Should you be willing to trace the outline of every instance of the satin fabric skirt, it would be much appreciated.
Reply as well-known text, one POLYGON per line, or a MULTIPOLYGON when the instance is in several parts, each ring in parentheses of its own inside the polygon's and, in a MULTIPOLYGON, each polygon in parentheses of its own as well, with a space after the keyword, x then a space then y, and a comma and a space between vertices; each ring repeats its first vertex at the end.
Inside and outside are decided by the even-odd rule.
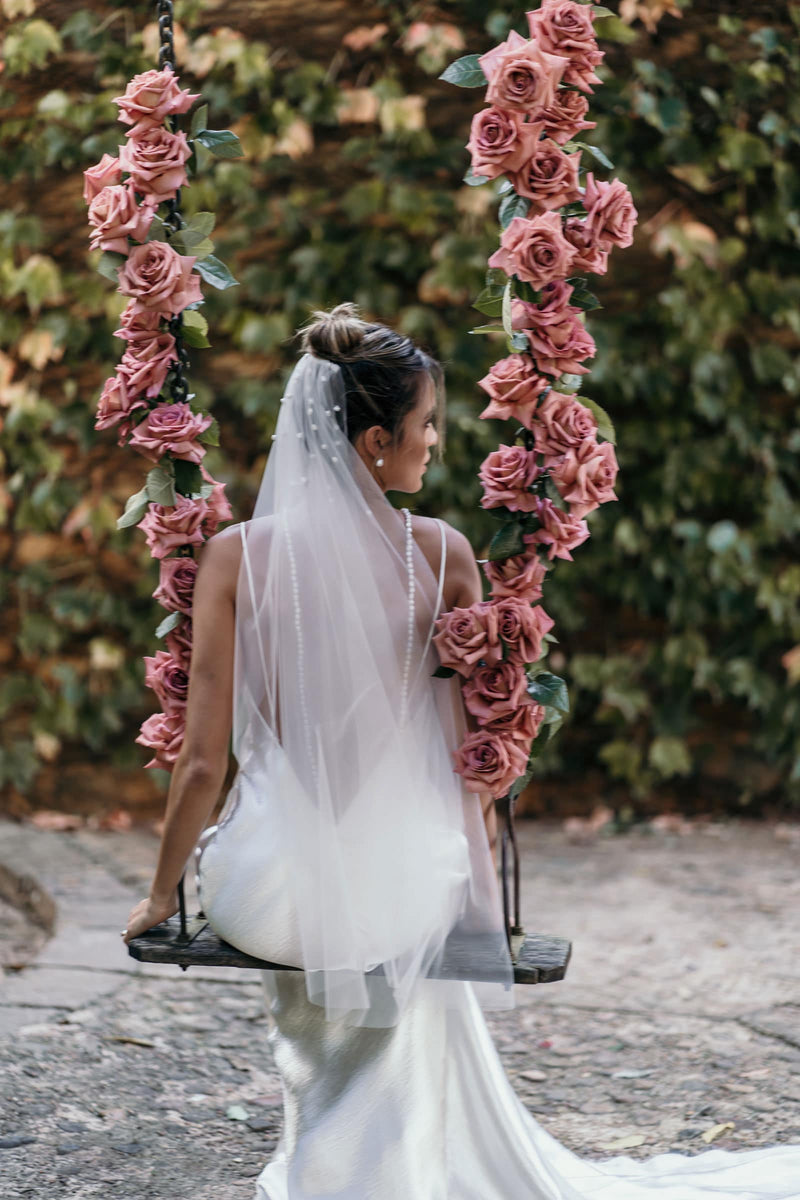
POLYGON ((641 1162, 624 1155, 597 1161, 580 1158, 544 1130, 520 1102, 507 1077, 470 983, 449 983, 448 1005, 440 1003, 441 981, 419 980, 415 997, 395 1027, 356 1028, 324 1018, 323 1008, 308 1001, 302 973, 265 971, 263 977, 271 1021, 270 1042, 284 1092, 284 1129, 274 1154, 257 1179, 256 1200, 663 1200, 800 1200, 800 1144, 739 1151, 709 1150, 693 1156, 667 1152, 641 1162), (460 992, 460 1003, 453 1005, 452 988, 460 992))

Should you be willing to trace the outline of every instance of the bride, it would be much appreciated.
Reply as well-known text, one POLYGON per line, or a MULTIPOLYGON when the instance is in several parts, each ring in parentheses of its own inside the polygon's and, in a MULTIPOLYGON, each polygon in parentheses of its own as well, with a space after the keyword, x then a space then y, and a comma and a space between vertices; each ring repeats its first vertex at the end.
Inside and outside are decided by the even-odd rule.
POLYGON ((431 640, 437 614, 481 600, 481 579, 468 541, 448 524, 394 509, 385 492, 416 493, 444 428, 442 370, 410 340, 345 304, 314 316, 303 332, 302 353, 288 381, 253 518, 214 535, 204 547, 194 595, 192 664, 183 747, 173 773, 160 852, 150 895, 131 911, 125 942, 177 911, 177 883, 193 853, 202 909, 220 936, 258 958, 297 969, 262 972, 271 1021, 270 1041, 284 1091, 284 1125, 278 1148, 257 1179, 256 1200, 644 1200, 800 1200, 800 1144, 737 1152, 712 1149, 693 1157, 669 1152, 643 1162, 622 1155, 602 1161, 582 1160, 540 1127, 514 1093, 489 1034, 482 1010, 513 1007, 515 994, 494 866, 494 803, 465 789, 451 759, 468 726, 457 678, 432 677, 438 661, 431 640), (238 769, 217 824, 203 831, 224 783, 231 737, 238 769))

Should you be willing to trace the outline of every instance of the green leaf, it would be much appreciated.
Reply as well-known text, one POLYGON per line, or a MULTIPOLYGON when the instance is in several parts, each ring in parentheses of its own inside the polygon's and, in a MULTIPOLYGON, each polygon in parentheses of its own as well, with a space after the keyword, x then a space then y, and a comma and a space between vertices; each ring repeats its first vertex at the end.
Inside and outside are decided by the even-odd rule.
POLYGON ((508 793, 510 799, 515 801, 533 777, 533 771, 531 767, 528 767, 523 775, 513 782, 508 793))
POLYGON ((205 130, 208 116, 208 104, 202 104, 192 112, 190 131, 190 137, 195 138, 198 133, 205 130))
POLYGON ((219 424, 217 418, 212 418, 212 423, 200 434, 198 440, 202 443, 217 446, 219 445, 219 424))
POLYGON ((199 495, 203 479, 199 465, 183 459, 175 459, 173 462, 175 474, 175 485, 176 491, 185 496, 191 496, 196 493, 199 495))
POLYGON ((550 476, 546 475, 544 478, 544 489, 546 497, 550 499, 554 506, 565 512, 568 506, 557 489, 555 484, 550 476))
POLYGON ((609 170, 614 170, 614 165, 604 152, 596 146, 580 141, 575 141, 574 145, 588 151, 602 166, 609 170))
POLYGON ((462 57, 450 64, 439 76, 440 80, 454 84, 461 87, 474 87, 485 86, 488 82, 479 62, 479 55, 473 54, 462 57))
POLYGON ((596 17, 609 17, 615 15, 613 11, 603 5, 592 5, 592 10, 596 17))
POLYGON ((504 332, 503 325, 485 325, 483 326, 477 327, 469 331, 470 334, 482 334, 499 332, 500 333, 504 332))
POLYGON ((505 197, 501 203, 498 213, 498 219, 503 229, 507 228, 515 217, 525 217, 529 211, 530 205, 530 201, 514 193, 505 197))
POLYGON ((149 498, 146 485, 138 492, 127 499, 123 514, 117 519, 116 528, 121 529, 138 524, 146 512, 149 498))
POLYGON ((527 687, 528 694, 538 703, 563 713, 568 713, 570 708, 567 686, 563 679, 549 672, 539 672, 534 678, 528 680, 527 687))
POLYGON ((523 552, 525 547, 521 525, 517 520, 508 523, 500 528, 491 540, 488 553, 489 561, 496 561, 508 558, 523 552))
POLYGON ((182 335, 185 345, 192 348, 209 348, 211 344, 205 333, 195 327, 186 325, 185 320, 186 313, 184 310, 184 322, 182 326, 182 335))
POLYGON ((214 244, 210 239, 197 232, 189 230, 182 230, 175 233, 171 239, 171 245, 179 253, 183 255, 194 255, 200 261, 206 258, 213 252, 214 244))
POLYGON ((201 236, 206 237, 210 236, 214 228, 216 219, 216 214, 209 211, 202 211, 194 214, 187 220, 184 229, 199 233, 201 236))
POLYGON ((127 256, 114 252, 104 251, 97 265, 98 272, 116 284, 118 283, 118 272, 127 260, 127 256))
POLYGON ((149 471, 146 481, 146 488, 148 499, 154 503, 170 508, 176 504, 175 481, 171 460, 164 460, 149 471))
POLYGON ((607 412, 598 404, 594 401, 587 397, 582 396, 578 396, 577 400, 591 410, 597 421, 598 429, 598 436, 605 441, 616 444, 615 430, 611 419, 607 412))
POLYGON ((514 331, 512 327, 512 307, 511 280, 509 280, 505 287, 502 299, 502 315, 503 329, 510 338, 514 331))
POLYGON ((508 277, 505 271, 501 268, 488 268, 485 277, 485 283, 487 287, 497 288, 497 294, 500 295, 507 281, 508 277))
POLYGON ((602 307, 597 297, 587 289, 583 288, 574 288, 569 303, 586 311, 594 310, 602 307))
POLYGON ((209 255, 202 260, 197 262, 194 268, 206 282, 218 289, 223 290, 229 287, 238 285, 238 281, 233 277, 226 265, 213 255, 209 255))
POLYGON ((514 331, 508 339, 509 351, 517 353, 524 353, 529 351, 530 347, 528 336, 523 331, 514 331))
POLYGON ((488 316, 497 317, 502 316, 502 293, 498 294, 495 288, 484 288, 473 303, 472 307, 488 316))
POLYGON ((147 232, 146 242, 157 241, 168 241, 166 229, 162 220, 156 213, 152 219, 147 232))
POLYGON ((206 129, 195 134, 195 141, 202 145, 217 157, 225 159, 233 159, 243 156, 243 151, 237 136, 231 130, 210 130, 206 129))
POLYGON ((172 612, 165 617, 158 626, 155 631, 156 638, 162 638, 176 627, 180 620, 181 616, 181 612, 172 612))
POLYGON ((504 178, 497 188, 497 195, 504 195, 513 190, 513 184, 511 180, 507 178, 504 178))
POLYGON ((432 674, 432 677, 439 678, 449 678, 456 674, 455 670, 440 664, 432 674))
POLYGON ((463 177, 463 181, 470 186, 480 186, 490 181, 488 177, 475 174, 471 166, 470 166, 463 177))

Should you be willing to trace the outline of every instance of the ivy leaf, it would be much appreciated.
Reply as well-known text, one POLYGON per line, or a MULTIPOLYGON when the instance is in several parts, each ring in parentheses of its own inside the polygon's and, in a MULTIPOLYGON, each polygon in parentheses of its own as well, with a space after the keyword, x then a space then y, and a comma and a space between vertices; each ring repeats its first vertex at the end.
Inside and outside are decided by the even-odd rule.
POLYGON ((124 513, 117 520, 116 525, 117 529, 121 529, 138 524, 146 512, 149 498, 146 485, 138 492, 130 496, 126 502, 124 513))
POLYGON ((455 670, 440 664, 432 674, 432 677, 437 678, 449 678, 456 674, 455 670))
POLYGON ((598 404, 594 401, 584 396, 577 396, 578 401, 583 404, 591 410, 597 421, 598 429, 598 436, 606 441, 616 445, 616 439, 614 426, 610 417, 606 411, 598 404))
POLYGON ((477 327, 469 331, 470 334, 482 334, 499 332, 500 333, 504 332, 503 325, 485 325, 483 326, 477 327))
POLYGON ((523 533, 519 522, 513 521, 501 527, 493 537, 489 547, 488 555, 489 561, 497 561, 517 555, 524 551, 523 533))
POLYGON ((104 251, 97 265, 98 272, 118 285, 118 271, 128 259, 125 255, 109 251, 104 251))
POLYGON ((195 268, 202 278, 217 289, 222 290, 238 285, 238 281, 232 275, 226 265, 213 255, 209 255, 195 264, 195 268))
POLYGON ((570 708, 568 692, 565 681, 560 677, 545 671, 528 680, 527 687, 528 694, 538 703, 549 708, 553 708, 562 713, 568 713, 570 708))
POLYGON ((238 137, 231 130, 211 130, 205 129, 195 134, 195 141, 202 145, 217 157, 225 159, 233 159, 243 156, 243 151, 238 137))
POLYGON ((175 489, 185 496, 191 496, 196 493, 199 495, 203 479, 199 465, 184 459, 174 459, 175 479, 175 489))
POLYGON ((512 308, 511 281, 509 280, 505 287, 502 299, 502 316, 503 328, 509 338, 513 335, 514 331, 512 327, 512 308))
POLYGON ((172 612, 165 617, 158 626, 155 631, 156 638, 162 638, 176 627, 180 620, 181 612, 172 612))
POLYGON ((208 104, 201 104, 192 114, 190 132, 191 138, 195 138, 197 134, 205 130, 208 116, 208 104))
POLYGON ((478 55, 472 54, 460 58, 451 63, 439 76, 440 80, 454 84, 461 87, 474 87, 485 86, 488 81, 480 65, 478 55))
POLYGON ((502 294, 498 294, 494 288, 484 288, 473 303, 472 307, 488 316, 497 317, 502 316, 502 294))
POLYGON ((489 182, 489 177, 474 174, 472 166, 470 166, 463 177, 463 181, 470 186, 479 186, 489 182))
POLYGON ((586 150, 604 167, 609 170, 614 170, 614 165, 604 152, 596 146, 580 141, 575 141, 573 144, 577 147, 586 150))
POLYGON ((150 501, 168 507, 174 506, 177 501, 175 490, 175 479, 170 460, 159 464, 151 469, 147 476, 146 483, 146 491, 150 501))
POLYGON ((501 203, 498 213, 498 219, 503 229, 507 228, 515 217, 525 217, 529 211, 530 205, 530 201, 514 193, 505 197, 501 203))

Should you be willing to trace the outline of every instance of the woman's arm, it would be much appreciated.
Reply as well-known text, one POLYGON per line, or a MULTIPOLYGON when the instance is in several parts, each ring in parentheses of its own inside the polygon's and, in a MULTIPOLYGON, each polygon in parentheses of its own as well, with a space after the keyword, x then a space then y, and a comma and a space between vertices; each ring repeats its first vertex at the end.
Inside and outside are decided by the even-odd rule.
MULTIPOLYGON (((483 600, 481 576, 470 541, 459 531, 448 525, 447 530, 447 608, 466 607, 483 600)), ((498 831, 495 804, 490 792, 479 793, 483 816, 493 860, 495 860, 498 831)), ((481 728, 473 715, 465 707, 465 718, 470 732, 476 732, 481 728)))
POLYGON ((216 804, 228 769, 232 708, 235 587, 240 553, 238 537, 226 530, 209 539, 202 549, 193 597, 193 641, 184 740, 172 774, 157 865, 149 896, 132 910, 127 923, 126 942, 178 911, 177 886, 188 860, 216 804))

